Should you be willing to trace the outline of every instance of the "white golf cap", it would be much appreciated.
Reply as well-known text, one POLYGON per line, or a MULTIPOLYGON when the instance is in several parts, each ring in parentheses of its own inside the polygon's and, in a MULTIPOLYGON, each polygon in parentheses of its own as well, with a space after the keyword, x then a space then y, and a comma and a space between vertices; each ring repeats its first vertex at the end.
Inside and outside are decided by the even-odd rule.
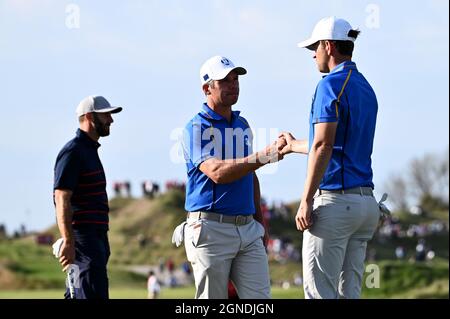
POLYGON ((354 42, 355 38, 348 36, 349 32, 352 28, 350 24, 346 20, 337 18, 333 16, 331 17, 323 18, 317 23, 314 29, 310 38, 304 41, 298 43, 298 47, 311 49, 308 47, 321 40, 329 40, 350 41, 354 42))
POLYGON ((106 112, 117 113, 122 111, 122 107, 112 106, 110 104, 103 96, 88 96, 81 101, 77 107, 76 111, 77 117, 84 115, 84 114, 93 112, 98 113, 108 113, 106 112))
POLYGON ((214 56, 206 61, 202 66, 200 70, 200 77, 202 86, 212 80, 221 80, 225 78, 231 71, 235 70, 238 75, 243 75, 247 73, 246 69, 242 67, 236 67, 228 58, 221 56, 214 56))

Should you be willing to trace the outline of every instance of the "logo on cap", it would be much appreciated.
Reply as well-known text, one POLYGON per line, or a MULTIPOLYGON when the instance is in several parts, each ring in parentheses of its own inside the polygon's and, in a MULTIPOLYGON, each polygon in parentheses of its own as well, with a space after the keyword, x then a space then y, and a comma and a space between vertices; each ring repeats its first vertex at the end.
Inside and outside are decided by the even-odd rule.
POLYGON ((224 59, 221 59, 221 63, 227 66, 230 65, 230 61, 226 58, 222 58, 224 59))
POLYGON ((203 77, 203 80, 206 81, 209 79, 208 73, 207 75, 206 73, 203 77))

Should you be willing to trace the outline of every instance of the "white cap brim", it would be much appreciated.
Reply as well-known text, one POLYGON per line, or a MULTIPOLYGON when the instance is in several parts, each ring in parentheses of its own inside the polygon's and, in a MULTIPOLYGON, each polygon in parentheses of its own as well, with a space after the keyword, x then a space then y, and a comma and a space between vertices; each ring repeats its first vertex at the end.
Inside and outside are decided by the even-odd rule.
MULTIPOLYGON (((297 44, 298 47, 302 48, 306 48, 310 50, 313 50, 309 47, 312 45, 321 40, 317 40, 315 39, 310 38, 310 39, 303 41, 297 44)), ((330 41, 348 41, 355 42, 355 39, 350 37, 347 37, 343 39, 333 39, 330 41)), ((322 40, 326 40, 327 39, 322 39, 322 40)))
POLYGON ((122 111, 122 107, 117 107, 118 106, 109 108, 107 108, 93 111, 96 113, 109 113, 107 112, 114 113, 118 113, 122 111))
POLYGON ((320 40, 318 40, 311 38, 308 39, 297 44, 298 47, 303 48, 307 48, 320 40))

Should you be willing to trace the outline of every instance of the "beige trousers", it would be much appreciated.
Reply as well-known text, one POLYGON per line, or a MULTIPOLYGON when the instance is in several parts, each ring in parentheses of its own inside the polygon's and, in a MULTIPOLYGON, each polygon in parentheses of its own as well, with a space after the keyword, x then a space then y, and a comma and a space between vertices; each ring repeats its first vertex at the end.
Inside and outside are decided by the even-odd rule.
POLYGON ((372 238, 377 226, 380 214, 378 204, 374 197, 351 194, 330 194, 325 194, 315 197, 313 211, 313 226, 303 234, 303 242, 302 253, 305 299, 315 299, 360 298, 361 289, 367 243, 372 238))
POLYGON ((264 233, 264 227, 258 222, 254 220, 247 224, 238 226, 204 219, 188 218, 185 230, 185 246, 187 258, 191 263, 195 280, 196 292, 195 298, 202 299, 228 299, 228 281, 231 279, 235 286, 240 299, 266 299, 271 298, 268 259, 262 240, 264 233))

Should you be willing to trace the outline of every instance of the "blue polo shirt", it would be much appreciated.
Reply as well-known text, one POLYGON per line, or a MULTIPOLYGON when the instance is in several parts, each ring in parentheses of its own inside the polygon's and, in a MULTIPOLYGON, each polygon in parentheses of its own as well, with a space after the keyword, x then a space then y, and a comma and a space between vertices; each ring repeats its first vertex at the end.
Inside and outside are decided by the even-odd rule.
POLYGON ((357 69, 355 63, 350 61, 345 61, 337 66, 318 83, 313 100, 310 117, 310 129, 309 144, 311 148, 314 137, 314 124, 328 122, 338 122, 336 136, 332 156, 320 185, 321 189, 331 190, 340 189, 347 189, 355 187, 374 187, 371 161, 378 105, 375 93, 369 83, 357 69))
POLYGON ((255 213, 254 198, 253 173, 248 174, 240 179, 228 184, 216 184, 199 169, 201 163, 210 158, 226 159, 246 157, 252 153, 253 136, 247 121, 239 115, 239 111, 232 111, 231 123, 208 107, 206 102, 199 113, 186 125, 183 136, 183 148, 187 171, 187 177, 185 210, 193 212, 198 211, 206 211, 219 213, 227 215, 250 215, 255 213))
POLYGON ((99 143, 93 140, 83 131, 78 128, 75 138, 71 140, 62 148, 57 157, 54 169, 54 190, 59 189, 71 190, 73 193, 71 199, 71 206, 73 213, 72 228, 77 229, 92 228, 104 230, 108 230, 109 216, 108 217, 109 210, 108 199, 106 191, 106 180, 104 170, 98 155, 99 143))

